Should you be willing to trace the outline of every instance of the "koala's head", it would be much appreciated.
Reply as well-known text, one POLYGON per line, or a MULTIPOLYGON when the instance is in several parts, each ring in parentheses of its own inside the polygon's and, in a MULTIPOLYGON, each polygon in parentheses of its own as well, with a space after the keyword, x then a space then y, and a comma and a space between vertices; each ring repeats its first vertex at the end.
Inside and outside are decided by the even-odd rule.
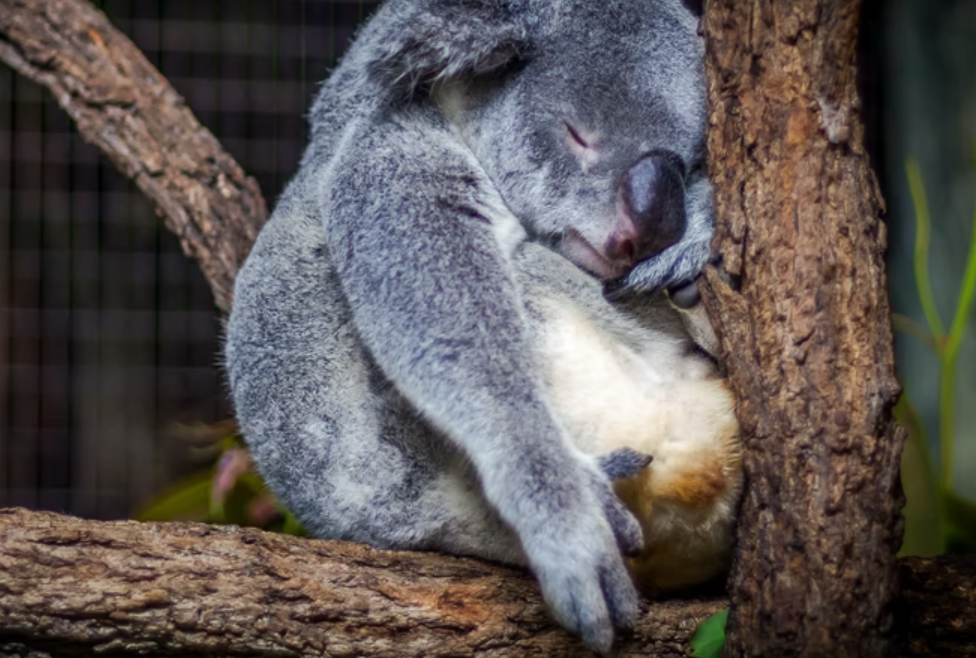
POLYGON ((713 223, 710 187, 704 171, 705 87, 702 38, 697 34, 700 4, 670 0, 402 0, 402 32, 388 43, 370 73, 400 98, 433 99, 454 122, 512 210, 535 237, 547 241, 576 264, 623 291, 660 288, 692 279, 708 258, 713 223))

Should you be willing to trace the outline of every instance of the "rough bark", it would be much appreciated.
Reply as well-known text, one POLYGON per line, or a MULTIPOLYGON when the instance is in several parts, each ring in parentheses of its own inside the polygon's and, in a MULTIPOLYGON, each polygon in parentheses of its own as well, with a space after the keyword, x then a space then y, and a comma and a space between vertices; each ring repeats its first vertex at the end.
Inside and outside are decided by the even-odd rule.
POLYGON ((155 203, 170 229, 180 238, 184 252, 198 259, 219 307, 229 311, 234 278, 268 213, 254 178, 249 178, 206 128, 200 125, 179 94, 131 42, 86 0, 0 0, 0 59, 25 76, 47 87, 67 113, 75 120, 82 135, 101 150, 155 203))
MULTIPOLYGON (((347 542, 306 540, 249 529, 177 523, 93 522, 53 514, 0 509, 0 656, 87 655, 94 653, 184 657, 208 655, 413 657, 462 656, 590 656, 582 644, 551 621, 534 581, 521 571, 476 560, 432 554, 383 551, 347 542)), ((900 603, 903 656, 976 656, 976 558, 903 559, 904 596, 900 603)), ((688 641, 698 621, 727 605, 724 599, 673 600, 648 604, 632 636, 622 639, 613 656, 688 656, 688 641)))
MULTIPOLYGON (((521 571, 480 561, 433 554, 383 551, 347 542, 306 540, 249 529, 177 523, 97 522, 22 510, 0 510, 0 655, 27 655, 29 649, 60 655, 89 655, 96 652, 188 657, 201 655, 414 657, 461 656, 591 656, 579 640, 559 628, 550 618, 534 581, 521 571)), ((726 604, 717 600, 652 603, 631 637, 621 640, 616 656, 684 656, 696 624, 726 604)))
POLYGON ((715 184, 719 247, 730 282, 709 271, 704 297, 724 347, 746 445, 744 465, 748 484, 741 511, 736 558, 729 586, 734 609, 730 618, 728 656, 891 656, 897 549, 901 539, 899 464, 903 438, 890 413, 900 389, 895 379, 883 261, 886 236, 880 217, 883 204, 864 149, 857 111, 855 46, 859 4, 856 0, 775 0, 764 2, 710 0, 704 20, 709 76, 709 165, 715 184))
POLYGON ((905 657, 932 658, 956 658, 976 656, 976 557, 943 556, 934 559, 908 558, 899 561, 899 577, 901 592, 896 605, 896 624, 900 640, 898 655, 905 657))

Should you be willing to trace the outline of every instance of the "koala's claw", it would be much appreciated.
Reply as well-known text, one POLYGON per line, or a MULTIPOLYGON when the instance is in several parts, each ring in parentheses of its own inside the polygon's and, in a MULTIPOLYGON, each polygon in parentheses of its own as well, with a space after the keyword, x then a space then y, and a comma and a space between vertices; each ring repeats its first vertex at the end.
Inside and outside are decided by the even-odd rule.
MULTIPOLYGON (((632 628, 638 614, 638 595, 621 553, 634 554, 643 548, 643 537, 640 525, 615 494, 606 475, 590 462, 570 480, 582 483, 578 506, 564 507, 546 519, 543 534, 528 535, 524 544, 532 567, 540 583, 545 598, 558 622, 570 631, 579 635, 592 650, 605 655, 611 649, 615 628, 632 628)), ((646 457, 630 450, 630 462, 646 463, 646 457)))
POLYGON ((590 649, 602 655, 607 655, 612 647, 616 628, 632 629, 640 609, 638 595, 630 576, 619 557, 614 554, 613 559, 600 563, 588 573, 582 570, 569 569, 563 570, 562 574, 540 575, 544 596, 557 621, 568 630, 578 635, 590 649))
POLYGON ((641 469, 650 463, 650 458, 636 451, 626 448, 605 455, 603 461, 598 457, 597 462, 601 469, 592 473, 593 481, 593 489, 596 493, 604 515, 612 530, 620 552, 625 555, 632 556, 642 551, 644 546, 643 533, 640 524, 615 493, 609 481, 607 471, 601 467, 608 462, 616 462, 622 472, 642 464, 641 469))
POLYGON ((740 277, 729 272, 725 269, 724 261, 720 258, 716 258, 712 264, 720 280, 729 285, 735 290, 738 290, 740 286, 740 277))
POLYGON ((701 297, 698 286, 699 278, 693 280, 673 287, 667 290, 668 297, 671 303, 679 309, 686 310, 690 309, 698 305, 701 301, 701 297))
POLYGON ((619 480, 632 477, 651 464, 653 459, 651 455, 644 454, 630 448, 623 448, 598 457, 597 462, 602 472, 611 480, 619 480))
POLYGON ((640 553, 644 547, 644 541, 642 529, 637 521, 615 494, 611 490, 608 498, 604 499, 604 512, 613 529, 620 552, 628 556, 634 556, 640 553))

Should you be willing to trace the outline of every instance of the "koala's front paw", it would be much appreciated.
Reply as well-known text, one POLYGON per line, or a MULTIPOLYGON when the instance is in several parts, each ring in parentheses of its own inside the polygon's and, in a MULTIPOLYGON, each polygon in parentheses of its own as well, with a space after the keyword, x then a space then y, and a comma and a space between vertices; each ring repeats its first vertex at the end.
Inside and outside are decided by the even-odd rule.
POLYGON ((659 254, 637 264, 631 272, 622 279, 610 282, 604 287, 604 296, 612 302, 634 293, 654 293, 666 288, 679 288, 693 281, 707 264, 716 257, 710 246, 711 237, 710 233, 698 240, 688 242, 682 241, 659 254))
POLYGON ((557 505, 529 537, 522 537, 529 562, 540 583, 544 597, 558 622, 572 632, 579 634, 587 645, 596 652, 606 654, 612 647, 615 628, 632 628, 639 610, 638 595, 621 554, 634 555, 643 548, 642 532, 638 523, 613 492, 606 477, 595 468, 585 467, 576 482, 581 486, 571 494, 579 501, 576 505, 557 505))

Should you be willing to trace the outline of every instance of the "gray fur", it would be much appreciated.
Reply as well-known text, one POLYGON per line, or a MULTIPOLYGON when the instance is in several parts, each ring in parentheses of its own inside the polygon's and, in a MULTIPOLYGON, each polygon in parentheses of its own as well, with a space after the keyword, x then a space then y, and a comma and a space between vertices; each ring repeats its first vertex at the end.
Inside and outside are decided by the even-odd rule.
MULTIPOLYGON (((389 0, 362 31, 319 95, 311 111, 312 139, 301 165, 238 277, 225 350, 231 389, 245 438, 268 485, 316 536, 362 541, 386 548, 437 550, 529 565, 557 619, 601 652, 610 649, 614 627, 628 627, 637 615, 637 596, 620 555, 641 547, 640 528, 614 495, 596 461, 573 449, 549 407, 534 358, 532 295, 569 290, 569 298, 610 324, 617 310, 600 297, 600 282, 552 253, 527 261, 519 255, 530 240, 561 250, 569 228, 597 245, 613 221, 620 174, 645 152, 663 147, 679 155, 686 169, 688 229, 679 243, 632 270, 622 286, 647 291, 693 277, 707 258, 712 221, 707 181, 702 174, 704 115, 702 48, 694 16, 677 0, 389 0), (599 161, 584 163, 566 149, 566 120, 599 136, 599 161), (570 270, 559 282, 545 278, 561 266, 570 270)), ((651 317, 680 332, 673 315, 651 306, 651 317)))

